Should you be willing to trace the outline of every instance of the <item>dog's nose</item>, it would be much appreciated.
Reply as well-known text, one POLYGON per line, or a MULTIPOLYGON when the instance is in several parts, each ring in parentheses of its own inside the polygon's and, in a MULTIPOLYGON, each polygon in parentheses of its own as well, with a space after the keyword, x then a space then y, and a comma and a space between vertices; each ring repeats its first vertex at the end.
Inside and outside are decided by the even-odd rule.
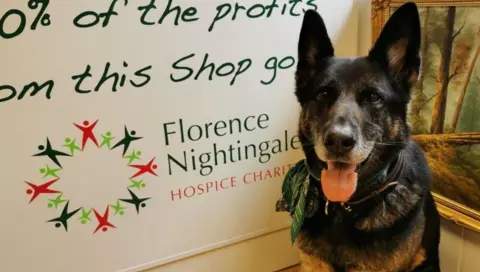
POLYGON ((339 156, 343 155, 351 150, 355 146, 356 142, 352 128, 347 126, 340 127, 335 127, 327 132, 324 141, 324 145, 327 150, 333 154, 339 156))

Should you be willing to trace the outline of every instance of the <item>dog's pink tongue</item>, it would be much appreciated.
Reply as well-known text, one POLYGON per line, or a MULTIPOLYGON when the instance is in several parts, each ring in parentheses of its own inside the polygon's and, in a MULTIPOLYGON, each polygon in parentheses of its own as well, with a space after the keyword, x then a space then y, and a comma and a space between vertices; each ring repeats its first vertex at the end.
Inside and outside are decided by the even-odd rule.
POLYGON ((329 201, 334 202, 344 202, 348 201, 350 197, 354 194, 357 184, 357 174, 355 171, 356 165, 352 164, 346 164, 340 167, 334 162, 328 162, 328 169, 324 169, 321 174, 321 183, 324 194, 329 201))

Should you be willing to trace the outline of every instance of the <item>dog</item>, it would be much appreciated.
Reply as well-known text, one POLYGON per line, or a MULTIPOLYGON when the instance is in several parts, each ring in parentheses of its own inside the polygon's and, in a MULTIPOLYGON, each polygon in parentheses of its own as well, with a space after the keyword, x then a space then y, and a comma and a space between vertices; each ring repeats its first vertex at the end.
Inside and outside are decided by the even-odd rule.
POLYGON ((309 185, 321 192, 317 203, 321 208, 304 220, 295 242, 299 250, 301 271, 360 272, 441 271, 439 263, 440 218, 430 190, 431 172, 423 152, 411 138, 407 115, 412 86, 419 76, 421 60, 419 54, 421 43, 421 27, 417 6, 410 2, 399 7, 388 20, 375 43, 366 56, 351 58, 339 58, 334 56, 334 49, 321 15, 310 9, 304 15, 298 42, 298 59, 295 76, 295 95, 301 108, 299 118, 298 133, 309 172, 309 185))

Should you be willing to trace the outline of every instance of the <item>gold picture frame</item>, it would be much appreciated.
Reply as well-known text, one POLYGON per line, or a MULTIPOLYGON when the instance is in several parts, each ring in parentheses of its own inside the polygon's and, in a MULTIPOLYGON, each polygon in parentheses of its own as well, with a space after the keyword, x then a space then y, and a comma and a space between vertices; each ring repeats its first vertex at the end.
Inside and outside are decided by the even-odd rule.
MULTIPOLYGON (((422 66, 421 77, 421 86, 415 86, 418 97, 423 97, 420 110, 415 105, 415 116, 409 108, 409 118, 423 125, 416 131, 428 131, 416 133, 412 128, 413 138, 424 150, 434 173, 434 178, 432 184, 432 190, 440 215, 445 218, 475 231, 480 232, 480 193, 480 169, 478 165, 480 157, 480 122, 471 120, 471 131, 464 129, 459 132, 458 121, 469 113, 474 114, 470 111, 477 105, 480 113, 480 67, 478 57, 480 50, 480 18, 477 22, 475 17, 480 17, 480 0, 419 0, 415 1, 397 0, 372 0, 371 12, 372 32, 372 44, 374 43, 394 9, 407 2, 415 2, 421 14, 422 38, 422 61, 429 62, 430 66, 422 66), (434 75, 435 63, 437 67, 448 65, 449 70, 443 81, 440 75, 440 71, 434 75), (447 163, 456 160, 465 159, 463 154, 469 158, 462 163, 447 163), (443 110, 440 127, 438 118, 439 110, 443 110), (470 106, 467 113, 463 109, 467 101, 470 106), (474 10, 467 7, 478 7, 478 16, 474 10), (426 124, 430 113, 430 130, 426 124), (432 108, 430 112, 424 109, 428 104, 432 108), (450 45, 444 42, 449 39, 446 35, 450 35, 450 45), (473 175, 465 174, 458 174, 454 171, 465 172, 473 175), (450 55, 447 62, 444 55, 450 55), (475 86, 469 86, 476 79, 475 86), (453 77, 458 77, 458 82, 454 81, 453 77), (472 145, 474 152, 469 154, 472 145), (430 91, 430 98, 425 94, 430 91), (453 115, 448 110, 453 108, 453 115), (429 152, 437 154, 429 156, 429 152), (452 116, 449 122, 447 116, 452 116), (470 96, 465 97, 468 91, 470 96)), ((416 99, 414 93, 411 100, 416 99)))

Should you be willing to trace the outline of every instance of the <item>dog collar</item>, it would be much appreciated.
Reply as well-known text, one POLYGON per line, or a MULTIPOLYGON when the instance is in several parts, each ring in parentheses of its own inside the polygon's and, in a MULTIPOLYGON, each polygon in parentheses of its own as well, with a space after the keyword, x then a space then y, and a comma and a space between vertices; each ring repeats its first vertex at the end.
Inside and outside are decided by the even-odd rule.
MULTIPOLYGON (((282 197, 276 202, 276 212, 288 211, 292 217, 291 232, 291 242, 293 244, 303 224, 305 218, 313 216, 319 209, 320 198, 325 199, 325 214, 328 215, 328 210, 329 202, 321 192, 321 189, 313 184, 310 184, 310 177, 321 182, 321 177, 312 173, 320 173, 326 166, 320 165, 320 169, 314 169, 320 171, 311 171, 313 170, 304 158, 292 166, 287 173, 282 184, 282 197)), ((362 203, 370 199, 379 195, 389 188, 398 184, 397 179, 403 168, 404 162, 404 153, 400 151, 395 165, 384 181, 382 186, 372 191, 368 194, 358 199, 355 195, 346 202, 340 204, 345 210, 350 212, 352 210, 351 206, 362 203)), ((372 183, 376 184, 387 171, 392 160, 390 160, 387 164, 367 179, 358 183, 367 184, 372 183)))

